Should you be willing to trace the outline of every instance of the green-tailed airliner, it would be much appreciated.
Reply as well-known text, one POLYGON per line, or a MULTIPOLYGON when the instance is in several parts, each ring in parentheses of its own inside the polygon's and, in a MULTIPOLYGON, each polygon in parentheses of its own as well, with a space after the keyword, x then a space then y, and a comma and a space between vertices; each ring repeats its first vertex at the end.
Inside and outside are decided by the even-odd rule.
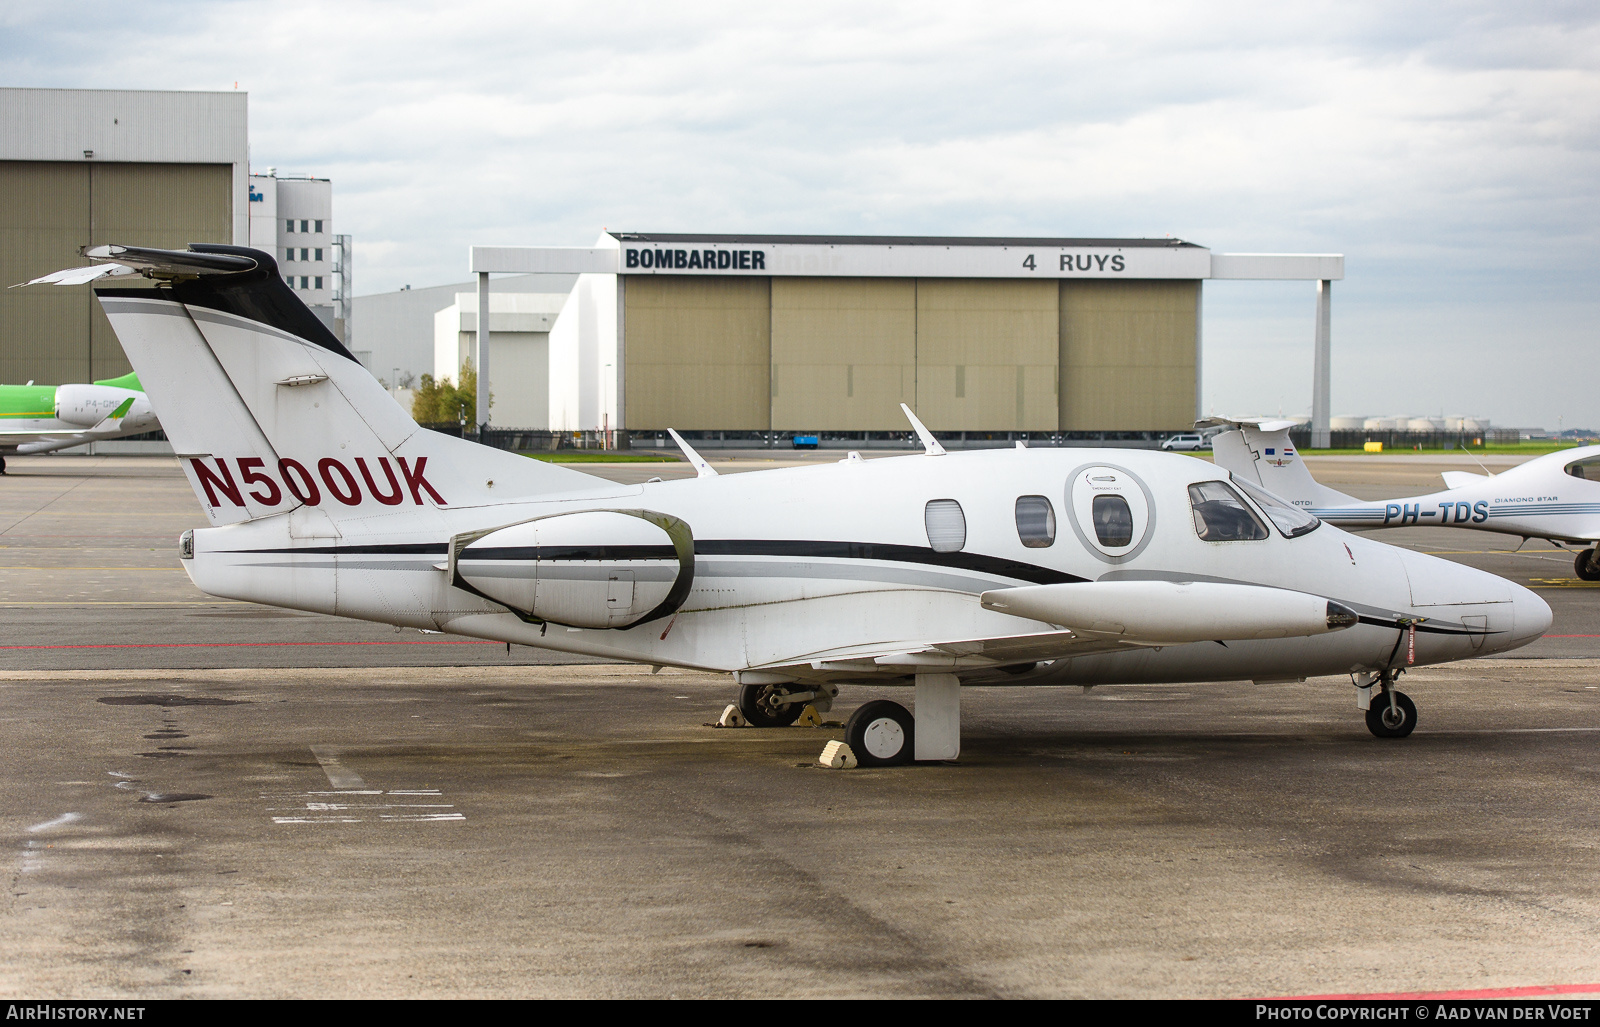
POLYGON ((57 386, 21 385, 0 385, 0 474, 5 473, 6 455, 44 453, 96 441, 156 430, 160 427, 135 372, 118 378, 57 386))

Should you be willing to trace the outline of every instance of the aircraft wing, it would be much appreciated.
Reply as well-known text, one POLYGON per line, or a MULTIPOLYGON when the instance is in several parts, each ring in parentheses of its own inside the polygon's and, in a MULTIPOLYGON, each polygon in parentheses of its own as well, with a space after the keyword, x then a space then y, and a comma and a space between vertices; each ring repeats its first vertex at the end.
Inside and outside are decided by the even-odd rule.
POLYGON ((759 667, 765 672, 791 672, 800 678, 844 674, 855 676, 880 675, 906 676, 920 671, 990 669, 1138 647, 1141 643, 1079 634, 1066 629, 1031 633, 883 646, 858 646, 816 654, 804 661, 759 667))
POLYGON ((1011 635, 856 648, 815 655, 805 663, 759 668, 765 671, 793 669, 799 672, 889 673, 902 675, 941 669, 984 669, 1127 649, 1159 647, 1197 642, 1310 636, 1340 630, 1357 623, 1357 613, 1342 604, 1313 594, 1269 586, 1189 581, 1121 580, 1012 587, 984 592, 979 599, 984 608, 1054 626, 1051 630, 1011 635))

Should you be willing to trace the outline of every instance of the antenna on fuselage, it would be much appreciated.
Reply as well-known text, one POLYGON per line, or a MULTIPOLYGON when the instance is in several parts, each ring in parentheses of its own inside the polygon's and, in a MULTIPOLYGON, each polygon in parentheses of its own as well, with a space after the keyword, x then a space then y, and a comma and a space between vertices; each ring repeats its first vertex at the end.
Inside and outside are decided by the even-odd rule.
POLYGON ((1469 455, 1474 461, 1484 472, 1487 477, 1494 477, 1494 472, 1490 471, 1463 443, 1458 443, 1461 449, 1469 455))
POLYGON ((927 428, 912 411, 908 405, 901 403, 901 408, 911 423, 924 446, 926 455, 931 456, 946 455, 946 451, 927 428))
POLYGON ((674 430, 669 428, 668 433, 696 470, 698 478, 716 477, 718 473, 674 430))

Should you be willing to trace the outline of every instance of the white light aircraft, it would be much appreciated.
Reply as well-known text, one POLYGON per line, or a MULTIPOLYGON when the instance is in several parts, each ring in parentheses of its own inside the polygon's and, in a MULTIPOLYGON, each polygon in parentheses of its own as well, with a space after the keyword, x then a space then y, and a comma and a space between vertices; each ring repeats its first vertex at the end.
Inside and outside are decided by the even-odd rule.
POLYGON ((1503 652, 1536 640, 1550 624, 1550 608, 1532 592, 1486 573, 1347 534, 1202 461, 1166 453, 1073 449, 947 453, 914 417, 926 454, 719 476, 685 444, 697 478, 624 485, 420 429, 281 281, 269 254, 238 247, 194 244, 188 253, 106 247, 87 254, 137 268, 163 284, 159 290, 100 289, 98 297, 151 396, 212 526, 184 533, 179 557, 196 586, 216 596, 620 660, 733 673, 752 724, 792 724, 807 703, 826 710, 842 684, 911 685, 916 715, 887 699, 863 703, 847 720, 847 741, 865 766, 954 758, 960 751, 960 694, 963 687, 1197 681, 1265 682, 1350 674, 1374 735, 1403 738, 1416 725, 1416 706, 1393 685, 1405 668, 1503 652))
POLYGON ((1210 419, 1205 424, 1232 424, 1235 429, 1217 436, 1213 443, 1214 462, 1235 476, 1264 487, 1328 523, 1361 530, 1413 526, 1445 526, 1494 532, 1580 546, 1575 556, 1575 573, 1583 580, 1600 580, 1596 543, 1600 541, 1600 445, 1550 452, 1498 474, 1443 471, 1445 491, 1390 500, 1363 501, 1315 482, 1288 435, 1296 421, 1210 419))

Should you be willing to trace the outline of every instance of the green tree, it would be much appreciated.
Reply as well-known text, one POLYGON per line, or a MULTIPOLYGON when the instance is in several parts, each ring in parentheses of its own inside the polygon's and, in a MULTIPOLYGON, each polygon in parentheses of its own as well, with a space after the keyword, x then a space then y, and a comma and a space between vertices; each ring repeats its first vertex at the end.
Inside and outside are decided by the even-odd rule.
MULTIPOLYGON (((449 377, 437 380, 428 374, 422 375, 413 402, 412 416, 418 423, 463 423, 469 426, 476 426, 476 404, 477 376, 475 368, 464 363, 460 372, 460 386, 454 385, 449 377)), ((490 408, 493 398, 491 393, 490 408)))

